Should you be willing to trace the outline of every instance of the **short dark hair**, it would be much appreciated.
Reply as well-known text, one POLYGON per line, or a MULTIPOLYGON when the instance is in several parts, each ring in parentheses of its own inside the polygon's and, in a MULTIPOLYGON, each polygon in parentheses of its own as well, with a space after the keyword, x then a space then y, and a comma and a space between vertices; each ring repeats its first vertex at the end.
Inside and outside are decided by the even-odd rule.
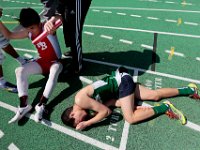
POLYGON ((74 120, 75 122, 74 118, 69 118, 69 116, 73 109, 73 105, 72 107, 66 108, 64 112, 62 113, 61 118, 62 122, 66 125, 74 128, 74 120))
POLYGON ((30 26, 32 25, 39 24, 40 22, 40 17, 36 11, 34 9, 30 8, 23 8, 20 13, 19 20, 20 24, 24 27, 25 27, 25 28, 30 26))
MULTIPOLYGON (((73 106, 66 108, 62 114, 61 117, 61 119, 64 124, 73 128, 77 127, 73 125, 76 123, 75 122, 75 120, 76 119, 72 118, 69 117, 73 109, 73 106)), ((92 118, 94 115, 91 115, 89 112, 91 111, 87 110, 86 111, 87 115, 84 117, 83 121, 86 121, 92 118)))
POLYGON ((128 73, 128 69, 123 66, 121 66, 118 68, 119 72, 120 73, 124 73, 122 72, 128 73))

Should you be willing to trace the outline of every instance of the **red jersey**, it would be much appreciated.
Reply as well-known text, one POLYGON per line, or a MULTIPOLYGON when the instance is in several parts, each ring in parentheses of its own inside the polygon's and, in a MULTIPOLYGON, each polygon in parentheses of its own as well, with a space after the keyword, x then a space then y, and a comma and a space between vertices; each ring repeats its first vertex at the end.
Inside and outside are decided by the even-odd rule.
MULTIPOLYGON (((58 40, 57 41, 57 36, 55 35, 49 34, 49 35, 39 42, 40 43, 35 44, 35 48, 36 47, 39 54, 39 56, 43 61, 48 62, 56 61, 62 57, 61 51, 58 40)), ((33 40, 37 37, 32 37, 32 35, 33 34, 29 33, 29 37, 32 41, 33 40)))
MULTIPOLYGON (((40 43, 34 44, 37 49, 37 50, 39 54, 39 59, 36 60, 36 61, 40 66, 42 69, 43 74, 48 74, 50 69, 51 65, 62 57, 61 51, 58 40, 56 35, 53 35, 49 34, 49 35, 39 42, 40 43)), ((33 40, 37 37, 32 37, 32 33, 29 33, 29 37, 32 41, 33 40)))

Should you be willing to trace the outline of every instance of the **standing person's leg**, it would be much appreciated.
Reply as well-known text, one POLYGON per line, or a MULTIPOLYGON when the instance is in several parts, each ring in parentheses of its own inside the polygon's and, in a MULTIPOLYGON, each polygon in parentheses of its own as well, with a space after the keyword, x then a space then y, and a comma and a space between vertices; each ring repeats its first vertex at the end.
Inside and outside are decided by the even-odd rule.
POLYGON ((39 122, 42 118, 43 113, 44 111, 44 107, 46 106, 44 106, 47 102, 55 87, 58 79, 58 77, 61 72, 63 67, 61 63, 57 62, 53 64, 52 64, 50 68, 49 78, 48 79, 42 96, 39 103, 35 106, 35 110, 36 110, 35 116, 34 118, 36 122, 39 122))
POLYGON ((28 77, 33 74, 40 74, 42 73, 42 69, 41 68, 37 62, 31 62, 29 63, 28 63, 23 66, 17 68, 15 72, 16 72, 16 78, 17 82, 18 94, 20 101, 20 106, 19 106, 15 115, 9 122, 10 123, 11 123, 15 122, 19 120, 27 113, 31 110, 32 106, 28 104, 28 77))
POLYGON ((66 46, 70 46, 72 55, 72 60, 74 68, 76 73, 80 72, 82 68, 82 32, 83 26, 87 12, 91 3, 91 0, 83 0, 85 1, 79 0, 74 0, 76 1, 71 1, 71 2, 67 8, 66 12, 65 10, 65 15, 62 17, 65 17, 65 22, 63 23, 63 27, 65 40, 66 46))

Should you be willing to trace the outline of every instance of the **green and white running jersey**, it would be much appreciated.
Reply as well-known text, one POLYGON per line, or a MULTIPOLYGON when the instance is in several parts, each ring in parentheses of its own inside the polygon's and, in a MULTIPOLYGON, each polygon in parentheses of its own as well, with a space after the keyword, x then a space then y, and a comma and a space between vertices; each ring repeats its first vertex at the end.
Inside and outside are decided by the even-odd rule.
POLYGON ((111 75, 109 75, 100 80, 95 82, 92 84, 94 88, 94 91, 93 98, 102 103, 106 101, 107 100, 114 99, 118 99, 118 88, 119 90, 118 86, 115 76, 111 75))

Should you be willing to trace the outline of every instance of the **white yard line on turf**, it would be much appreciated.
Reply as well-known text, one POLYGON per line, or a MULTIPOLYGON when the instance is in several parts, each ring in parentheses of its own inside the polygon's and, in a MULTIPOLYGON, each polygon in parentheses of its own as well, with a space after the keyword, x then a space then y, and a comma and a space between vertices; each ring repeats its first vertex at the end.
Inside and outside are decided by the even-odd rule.
POLYGON ((119 150, 126 150, 126 146, 127 144, 129 131, 130 125, 129 123, 125 121, 122 133, 120 144, 119 150))
MULTIPOLYGON (((173 56, 174 55, 182 57, 186 57, 185 56, 183 53, 177 52, 173 52, 173 56)), ((166 53, 171 54, 171 50, 165 50, 166 53)))
POLYGON ((8 146, 8 150, 19 150, 19 148, 13 143, 12 143, 8 146))
POLYGON ((198 13, 199 15, 200 11, 187 10, 183 10, 169 9, 164 9, 150 8, 140 8, 126 7, 107 7, 95 6, 91 6, 90 9, 102 9, 106 10, 104 9, 113 10, 131 10, 146 11, 154 11, 169 12, 175 12, 190 13, 198 13))
MULTIPOLYGON (((13 10, 17 9, 21 10, 23 8, 21 7, 3 7, 4 10, 13 10)), ((44 6, 40 6, 36 7, 38 6, 34 7, 34 6, 30 8, 37 9, 42 9, 43 7, 44 6)))
POLYGON ((153 46, 148 45, 144 44, 141 44, 141 47, 146 48, 152 50, 153 50, 153 46))
POLYGON ((4 135, 4 134, 2 130, 0 130, 0 140, 4 135))
MULTIPOLYGON (((130 125, 127 121, 125 121, 122 134, 121 139, 119 150, 126 150, 126 146, 127 144, 129 131, 130 125)), ((139 81, 138 80, 138 70, 135 70, 134 72, 134 76, 133 77, 135 82, 139 81)))
POLYGON ((15 50, 19 51, 28 52, 37 53, 37 50, 31 50, 29 49, 17 48, 15 46, 15 50))
MULTIPOLYGON (((37 124, 41 124, 49 127, 65 134, 75 138, 86 143, 97 147, 102 149, 117 150, 119 149, 115 147, 104 143, 94 139, 94 138, 89 137, 76 131, 72 130, 60 125, 50 121, 44 119, 41 121, 42 122, 37 124)), ((13 112, 16 112, 17 108, 5 103, 0 101, 0 107, 2 107, 9 110, 13 112)), ((33 120, 34 120, 34 115, 29 113, 25 116, 27 117, 33 120)))
POLYGON ((150 30, 139 29, 133 28, 116 27, 112 26, 108 26, 92 25, 86 25, 88 24, 84 25, 84 27, 94 28, 98 28, 111 29, 116 30, 131 31, 139 32, 150 33, 157 33, 163 35, 179 36, 182 37, 199 38, 200 38, 200 35, 184 34, 179 33, 167 32, 160 31, 150 30))

